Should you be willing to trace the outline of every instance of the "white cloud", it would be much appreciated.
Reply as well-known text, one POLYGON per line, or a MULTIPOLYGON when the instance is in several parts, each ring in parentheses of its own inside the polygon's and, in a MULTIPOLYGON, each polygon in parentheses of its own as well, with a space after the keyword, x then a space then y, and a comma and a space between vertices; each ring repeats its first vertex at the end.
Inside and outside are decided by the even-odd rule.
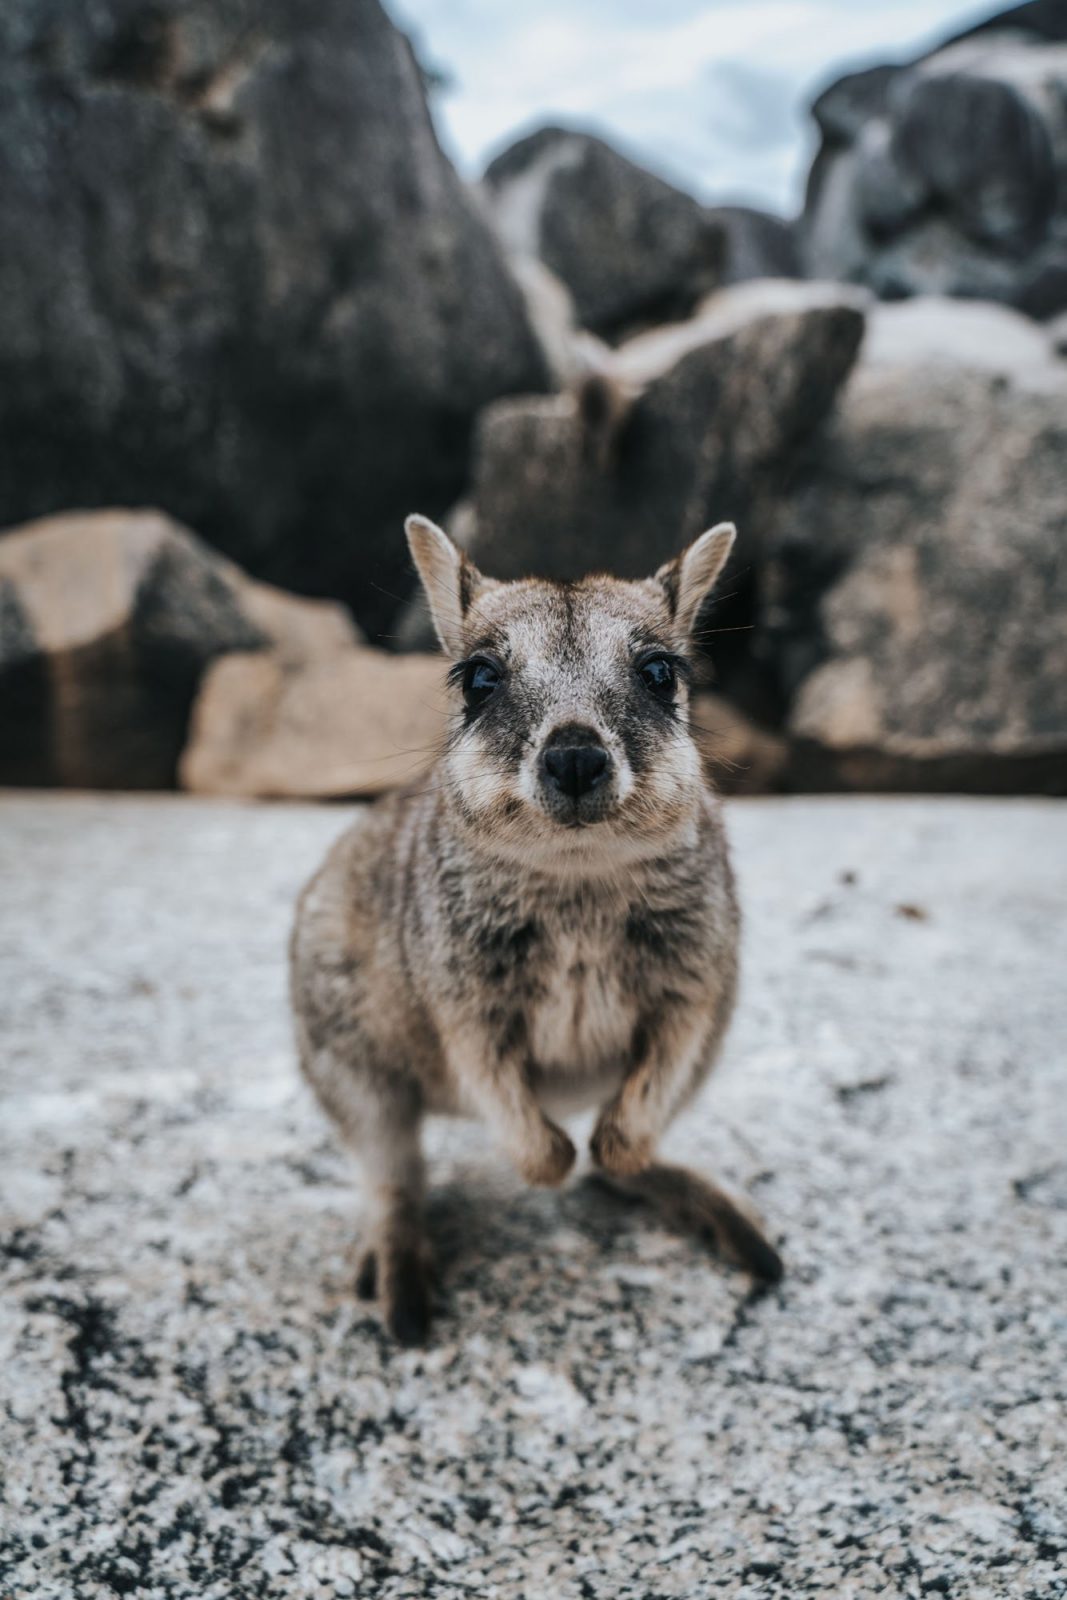
POLYGON ((575 122, 598 128, 677 180, 708 197, 727 191, 788 211, 798 206, 812 139, 806 110, 814 89, 858 61, 902 57, 993 10, 995 5, 947 0, 733 0, 661 0, 655 5, 628 0, 391 0, 399 22, 412 29, 428 58, 450 70, 456 85, 435 107, 442 138, 463 169, 472 172, 520 130, 545 121, 575 122), (763 101, 766 130, 760 139, 758 106, 746 120, 743 96, 761 82, 778 84, 778 106, 763 101))

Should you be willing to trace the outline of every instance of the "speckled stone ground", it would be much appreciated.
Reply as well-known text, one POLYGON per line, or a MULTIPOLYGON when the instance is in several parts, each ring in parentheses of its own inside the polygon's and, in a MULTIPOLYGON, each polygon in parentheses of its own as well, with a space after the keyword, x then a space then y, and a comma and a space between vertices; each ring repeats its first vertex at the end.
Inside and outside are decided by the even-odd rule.
POLYGON ((789 1277, 768 1297, 580 1180, 561 1195, 524 1192, 470 1127, 434 1130, 434 1228, 444 1273, 435 1342, 426 1353, 396 1351, 351 1292, 359 1200, 348 1167, 295 1077, 284 998, 283 949, 294 891, 346 817, 340 809, 252 808, 184 800, 11 796, 0 800, 0 1013, 4 1095, 0 1136, 0 1596, 378 1597, 382 1600, 650 1600, 678 1596, 1067 1595, 1067 808, 1051 803, 813 799, 738 803, 731 818, 748 919, 744 997, 720 1075, 673 1141, 677 1151, 752 1192, 788 1258, 789 1277))

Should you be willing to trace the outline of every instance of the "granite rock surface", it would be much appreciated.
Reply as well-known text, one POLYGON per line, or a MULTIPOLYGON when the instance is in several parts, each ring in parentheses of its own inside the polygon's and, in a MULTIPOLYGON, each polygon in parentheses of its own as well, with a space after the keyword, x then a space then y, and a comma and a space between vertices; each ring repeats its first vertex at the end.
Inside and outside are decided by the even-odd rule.
POLYGON ((1063 560, 1067 435, 1067 369, 1018 368, 1012 373, 874 363, 858 368, 825 434, 796 478, 768 544, 763 596, 765 636, 755 645, 774 660, 790 709, 788 721, 800 787, 1064 792, 1067 787, 1067 569, 1063 560))
POLYGON ((433 1217, 443 1304, 430 1350, 398 1352, 352 1293, 360 1202, 350 1169, 296 1078, 284 993, 284 945, 295 890, 347 819, 343 809, 25 794, 0 800, 0 1268, 0 1593, 23 1600, 375 1596, 379 1600, 644 1600, 665 1597, 889 1596, 1051 1600, 1067 1593, 1067 1129, 1065 1119, 1067 812, 1050 801, 784 800, 735 802, 730 817, 747 920, 743 998, 719 1074, 670 1141, 676 1152, 751 1194, 788 1261, 781 1289, 756 1299, 747 1282, 580 1180, 559 1194, 524 1191, 473 1127, 432 1128, 433 1217))

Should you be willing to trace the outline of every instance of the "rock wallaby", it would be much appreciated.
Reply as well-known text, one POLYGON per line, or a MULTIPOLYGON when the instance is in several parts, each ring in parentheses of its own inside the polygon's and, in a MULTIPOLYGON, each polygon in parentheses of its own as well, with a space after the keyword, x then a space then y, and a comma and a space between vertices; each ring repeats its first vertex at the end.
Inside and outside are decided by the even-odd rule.
POLYGON ((656 1161, 657 1140, 707 1077, 727 1025, 735 994, 739 919, 719 802, 707 783, 688 724, 692 626, 735 540, 730 524, 713 527, 652 577, 638 582, 598 576, 567 584, 487 579, 435 524, 413 515, 406 531, 450 668, 451 726, 432 780, 378 801, 340 839, 300 898, 292 941, 292 989, 302 1070, 364 1169, 372 1214, 356 1291, 381 1299, 388 1328, 407 1345, 427 1338, 430 1302, 420 1125, 428 1112, 478 1117, 529 1184, 560 1185, 573 1166, 576 1148, 556 1118, 586 1106, 599 1108, 590 1153, 605 1179, 657 1205, 672 1225, 688 1229, 761 1278, 775 1282, 783 1269, 774 1248, 721 1190, 693 1173, 656 1161))

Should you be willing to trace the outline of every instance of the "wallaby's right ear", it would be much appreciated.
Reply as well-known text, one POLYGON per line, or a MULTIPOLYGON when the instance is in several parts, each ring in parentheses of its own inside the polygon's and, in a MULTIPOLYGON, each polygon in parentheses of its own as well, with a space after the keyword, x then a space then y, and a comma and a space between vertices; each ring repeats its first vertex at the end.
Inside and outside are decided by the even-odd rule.
POLYGON ((404 524, 410 550, 426 594, 438 637, 445 652, 456 660, 463 655, 463 619, 483 581, 477 568, 440 527, 421 515, 410 515, 404 524))

